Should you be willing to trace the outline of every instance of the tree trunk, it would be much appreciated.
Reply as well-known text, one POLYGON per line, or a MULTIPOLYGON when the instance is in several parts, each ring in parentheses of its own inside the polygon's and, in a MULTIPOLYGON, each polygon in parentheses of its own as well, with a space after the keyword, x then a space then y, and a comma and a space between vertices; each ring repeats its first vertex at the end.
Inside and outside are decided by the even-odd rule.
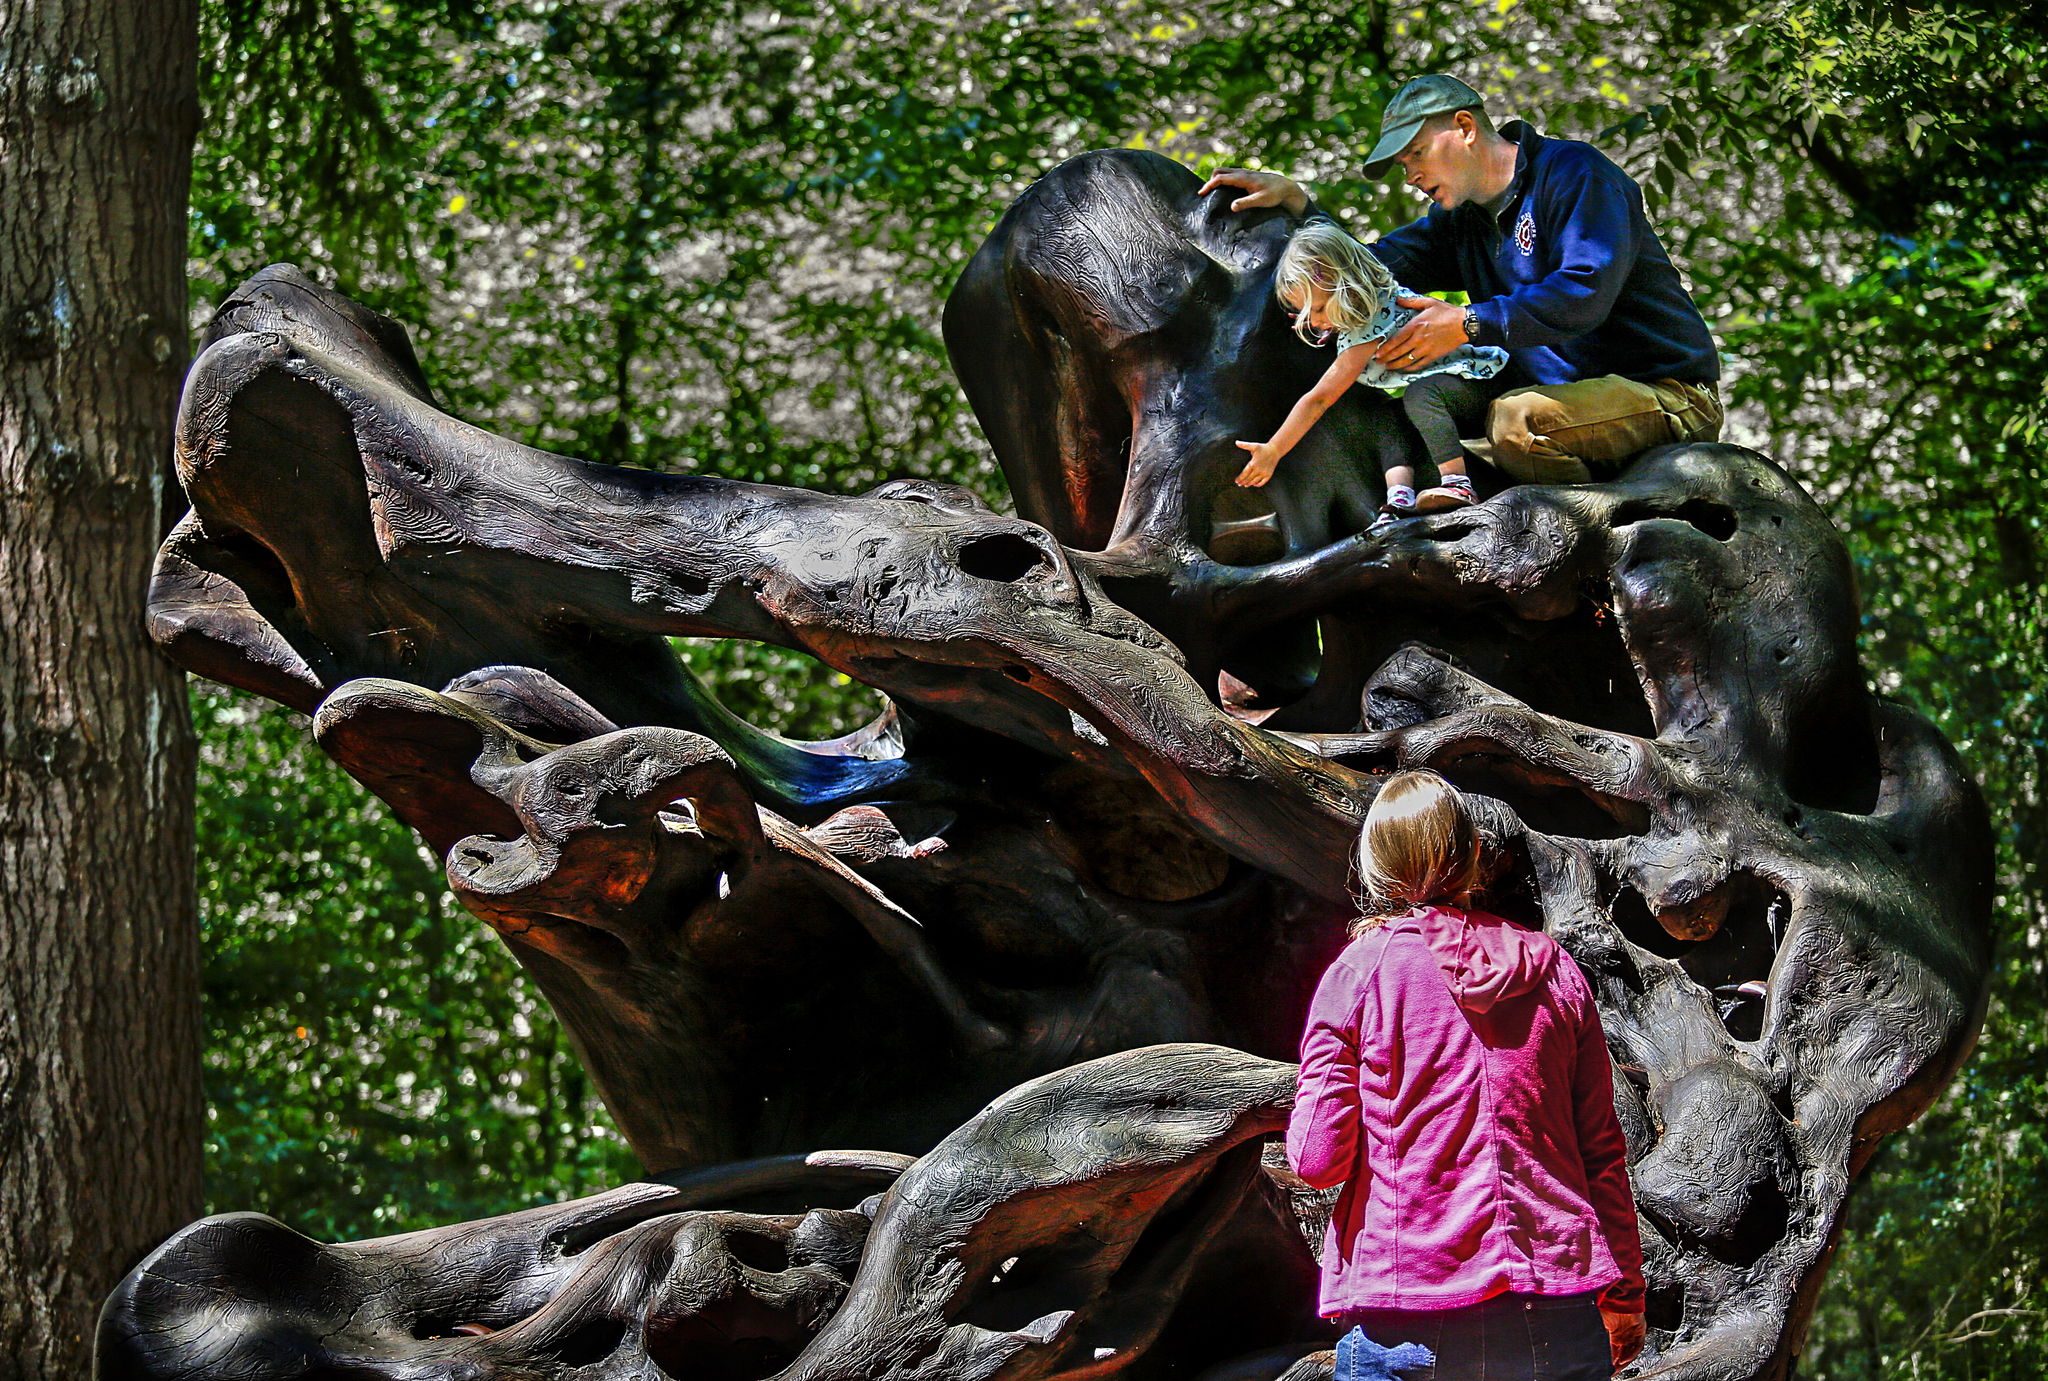
POLYGON ((126 1269, 201 1205, 199 965, 191 853, 192 743, 182 678, 143 636, 143 603, 186 348, 184 261, 190 154, 197 121, 195 7, 191 0, 0 0, 0 631, 0 1117, 0 1374, 38 1379, 85 1375, 98 1303, 126 1269))

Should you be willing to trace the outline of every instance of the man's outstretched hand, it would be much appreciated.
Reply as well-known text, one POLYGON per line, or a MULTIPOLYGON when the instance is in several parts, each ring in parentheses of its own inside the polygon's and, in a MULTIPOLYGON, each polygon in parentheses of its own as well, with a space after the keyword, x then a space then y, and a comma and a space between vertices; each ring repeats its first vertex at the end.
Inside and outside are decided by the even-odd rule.
POLYGON ((1297 183, 1278 173, 1232 168, 1217 170, 1203 185, 1198 195, 1204 196, 1220 187, 1231 187, 1247 193, 1232 201, 1229 209, 1234 212, 1274 206, 1280 207, 1291 216, 1301 216, 1308 204, 1307 194, 1297 183))
POLYGON ((1374 357, 1382 367, 1397 371, 1412 371, 1433 363, 1466 342, 1463 321, 1463 309, 1435 298, 1415 296, 1403 296, 1397 299, 1398 305, 1416 310, 1416 316, 1381 344, 1374 357))

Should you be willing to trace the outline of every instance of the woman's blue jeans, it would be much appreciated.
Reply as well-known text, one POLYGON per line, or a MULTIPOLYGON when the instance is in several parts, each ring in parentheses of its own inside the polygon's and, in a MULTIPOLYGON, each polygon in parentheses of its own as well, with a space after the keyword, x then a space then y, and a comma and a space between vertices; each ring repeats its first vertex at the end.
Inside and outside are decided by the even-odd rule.
POLYGON ((1345 1317, 1354 1326, 1339 1343, 1334 1381, 1609 1381, 1613 1374, 1608 1337, 1593 1293, 1568 1296, 1500 1295, 1476 1305, 1437 1311, 1363 1311, 1345 1317), (1436 1355, 1435 1364, 1388 1371, 1384 1352, 1404 1343, 1417 1343, 1436 1355))

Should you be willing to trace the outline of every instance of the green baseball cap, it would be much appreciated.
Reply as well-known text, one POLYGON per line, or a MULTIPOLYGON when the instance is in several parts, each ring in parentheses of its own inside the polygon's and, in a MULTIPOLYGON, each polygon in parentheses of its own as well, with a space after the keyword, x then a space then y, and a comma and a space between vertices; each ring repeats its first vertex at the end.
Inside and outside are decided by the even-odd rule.
POLYGON ((1434 74, 1413 79, 1406 83, 1388 104, 1383 115, 1380 136, 1364 166, 1366 176, 1379 177, 1416 135, 1429 117, 1477 106, 1483 107, 1483 98, 1466 83, 1448 75, 1434 74))

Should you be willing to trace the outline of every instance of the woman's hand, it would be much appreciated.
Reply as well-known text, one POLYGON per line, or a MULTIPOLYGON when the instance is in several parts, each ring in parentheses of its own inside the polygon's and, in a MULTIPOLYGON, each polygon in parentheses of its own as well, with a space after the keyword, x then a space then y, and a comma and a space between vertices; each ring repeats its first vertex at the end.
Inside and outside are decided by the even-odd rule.
POLYGON ((1277 449, 1269 443, 1236 441, 1237 446, 1251 453, 1251 459, 1236 477, 1235 482, 1239 487, 1262 487, 1268 482, 1274 473, 1281 457, 1277 449))
POLYGON ((1617 1371, 1641 1353, 1646 1338, 1646 1321, 1643 1312, 1625 1313, 1611 1311, 1602 1305, 1600 1312, 1609 1337, 1612 1362, 1617 1371))

